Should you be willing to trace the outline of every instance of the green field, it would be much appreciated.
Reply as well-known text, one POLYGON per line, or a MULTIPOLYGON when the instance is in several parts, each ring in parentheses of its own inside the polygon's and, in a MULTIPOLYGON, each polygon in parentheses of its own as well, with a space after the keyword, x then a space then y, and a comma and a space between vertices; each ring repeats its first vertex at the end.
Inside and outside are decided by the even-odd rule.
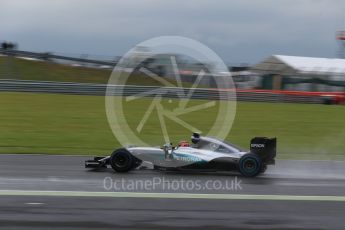
MULTIPOLYGON (((7 56, 0 56, 0 79, 10 79, 29 80, 46 81, 69 82, 92 83, 97 83, 104 84, 108 83, 109 77, 111 76, 112 70, 106 69, 100 69, 80 66, 78 67, 74 67, 69 65, 65 65, 47 61, 36 61, 28 60, 7 56)), ((128 85, 161 86, 163 84, 144 74, 131 74, 125 83, 128 85)), ((193 84, 187 82, 183 82, 182 86, 189 87, 193 84)), ((177 83, 172 80, 165 78, 166 81, 175 85, 177 83)))
MULTIPOLYGON (((100 96, 84 96, 26 93, 0 93, 0 153, 35 153, 58 154, 107 154, 113 149, 120 146, 110 130, 106 119, 104 97, 100 96)), ((276 136, 278 140, 278 158, 303 159, 345 159, 345 108, 341 106, 335 106, 296 104, 261 103, 239 102, 237 106, 237 112, 233 128, 227 139, 244 147, 248 147, 250 138, 254 136, 276 136)), ((146 110, 151 98, 134 101, 126 106, 127 120, 131 127, 135 128, 146 110)), ((164 142, 157 119, 152 115, 141 134, 143 138, 154 144, 159 144, 164 142)), ((184 119, 189 122, 195 122, 202 131, 206 132, 212 120, 212 115, 216 112, 217 106, 206 109, 203 113, 185 115, 184 119)), ((189 131, 171 123, 167 123, 168 129, 172 139, 180 140, 190 136, 189 131)), ((163 100, 162 105, 169 107, 174 107, 176 101, 163 100)), ((205 102, 194 100, 188 106, 199 104, 205 102)))
POLYGON ((108 70, 82 67, 73 67, 68 65, 64 65, 51 62, 36 61, 32 61, 8 56, 0 56, 0 62, 1 78, 9 78, 25 80, 59 81, 72 82, 97 83, 107 83, 109 77, 112 71, 108 70))

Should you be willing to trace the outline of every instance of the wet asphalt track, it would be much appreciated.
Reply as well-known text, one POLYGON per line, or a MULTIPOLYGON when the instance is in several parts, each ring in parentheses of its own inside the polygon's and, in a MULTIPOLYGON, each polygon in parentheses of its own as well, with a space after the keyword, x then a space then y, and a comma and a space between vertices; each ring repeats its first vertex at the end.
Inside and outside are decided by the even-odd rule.
POLYGON ((172 229, 176 228, 203 229, 321 229, 345 229, 345 162, 317 161, 278 161, 276 166, 269 168, 265 174, 257 178, 244 178, 234 173, 186 173, 158 172, 147 169, 136 170, 126 174, 116 174, 110 169, 99 171, 85 170, 82 163, 87 157, 46 156, 41 155, 0 155, 0 229, 45 229, 49 228, 66 229, 113 229, 117 227, 123 229, 172 229), (100 192, 120 192, 124 197, 105 197, 100 192), (30 194, 26 191, 48 191, 46 196, 30 194), (239 199, 233 194, 244 194, 253 195, 250 199, 239 199), (320 196, 340 199, 336 201, 320 201, 320 196), (50 191, 70 191, 71 195, 59 193, 53 196, 49 195, 55 193, 50 191), (225 193, 231 198, 211 199, 225 193), (153 194, 151 198, 141 197, 148 192, 153 194), (168 198, 160 198, 161 193, 167 194, 168 198), (136 197, 128 197, 128 194, 137 194, 136 197), (201 194, 212 194, 204 198, 201 194), (177 198, 176 194, 186 194, 177 198), (90 198, 90 194, 99 194, 90 198), (277 194, 280 200, 275 200, 277 194), (263 195, 264 198, 255 195, 263 195))

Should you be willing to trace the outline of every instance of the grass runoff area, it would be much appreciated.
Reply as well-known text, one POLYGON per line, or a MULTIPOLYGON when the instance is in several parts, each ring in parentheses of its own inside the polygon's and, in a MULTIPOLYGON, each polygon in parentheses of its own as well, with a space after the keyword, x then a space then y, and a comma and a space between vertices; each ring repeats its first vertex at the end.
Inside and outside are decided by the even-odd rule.
MULTIPOLYGON (((109 128, 105 112, 104 96, 86 96, 28 93, 0 93, 0 153, 30 153, 100 155, 108 154, 115 148, 120 147, 109 128)), ((278 159, 311 159, 318 160, 331 159, 344 160, 345 152, 345 108, 341 106, 313 105, 305 104, 293 104, 238 102, 236 118, 227 140, 248 149, 250 139, 255 136, 276 136, 278 140, 278 159)), ((125 113, 131 114, 126 117, 129 125, 134 129, 138 125, 152 98, 133 100, 125 106, 125 113)), ((140 136, 152 144, 161 145, 164 141, 157 118, 157 114, 152 114, 143 128, 140 136)), ((216 113, 217 105, 204 110, 184 115, 183 119, 194 124, 205 133, 212 122, 212 114, 216 113)), ((167 122, 170 137, 175 143, 182 139, 189 139, 191 132, 179 125, 167 122)), ((161 104, 168 109, 176 106, 177 101, 164 99, 161 104)), ((191 106, 206 102, 201 100, 192 100, 187 106, 191 106)))
MULTIPOLYGON (((0 56, 0 79, 9 79, 28 80, 45 81, 68 82, 88 83, 107 84, 112 72, 110 69, 102 69, 83 66, 73 66, 46 61, 30 60, 7 56, 0 56)), ((163 85, 145 74, 132 74, 125 83, 131 85, 155 86, 159 86, 163 85)), ((192 84, 187 82, 182 82, 183 86, 187 87, 191 87, 192 84)), ((170 79, 164 79, 172 84, 176 85, 176 82, 170 79)))
POLYGON ((94 83, 107 83, 108 80, 111 73, 111 70, 100 69, 74 66, 59 64, 53 62, 33 60, 29 60, 8 56, 0 56, 0 69, 2 69, 0 78, 8 78, 24 80, 52 81, 69 82, 94 83))

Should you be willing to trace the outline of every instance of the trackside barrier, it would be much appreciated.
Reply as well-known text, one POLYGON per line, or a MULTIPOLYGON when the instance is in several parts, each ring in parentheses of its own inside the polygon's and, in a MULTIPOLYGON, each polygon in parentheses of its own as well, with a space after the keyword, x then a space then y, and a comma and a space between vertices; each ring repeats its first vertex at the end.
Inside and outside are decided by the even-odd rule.
MULTIPOLYGON (((27 80, 20 80, 4 79, 0 81, 0 91, 13 92, 29 92, 52 93, 72 94, 83 95, 105 95, 107 85, 103 84, 78 83, 66 82, 33 81, 27 80)), ((268 91, 258 92, 252 90, 246 91, 241 90, 236 92, 238 102, 239 101, 268 102, 307 103, 320 104, 324 101, 323 97, 319 95, 289 94, 277 93, 268 91)), ((190 89, 188 88, 167 87, 147 86, 141 86, 129 85, 123 86, 113 85, 114 96, 128 96, 143 95, 149 97, 159 93, 164 97, 171 98, 186 97, 190 89), (151 90, 156 93, 152 95, 151 90)), ((231 100, 235 98, 228 98, 225 90, 205 89, 196 88, 191 96, 192 99, 221 100, 231 100)))

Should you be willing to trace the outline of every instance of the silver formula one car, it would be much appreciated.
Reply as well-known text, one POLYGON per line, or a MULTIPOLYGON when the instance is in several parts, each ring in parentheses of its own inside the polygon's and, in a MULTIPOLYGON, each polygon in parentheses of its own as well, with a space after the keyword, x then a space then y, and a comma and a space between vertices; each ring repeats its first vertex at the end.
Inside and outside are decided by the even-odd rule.
POLYGON ((173 148, 171 144, 167 144, 162 147, 131 147, 116 149, 110 156, 104 157, 96 157, 92 160, 88 160, 84 163, 86 168, 105 168, 109 165, 117 172, 127 172, 140 166, 144 162, 150 162, 154 169, 167 171, 170 170, 177 170, 181 171, 185 170, 204 171, 238 171, 243 175, 249 177, 254 177, 265 171, 268 165, 275 164, 276 150, 276 138, 256 137, 251 140, 250 147, 250 151, 244 150, 232 144, 210 137, 204 137, 197 133, 194 133, 191 138, 192 145, 185 141, 180 142, 178 146, 173 148))

